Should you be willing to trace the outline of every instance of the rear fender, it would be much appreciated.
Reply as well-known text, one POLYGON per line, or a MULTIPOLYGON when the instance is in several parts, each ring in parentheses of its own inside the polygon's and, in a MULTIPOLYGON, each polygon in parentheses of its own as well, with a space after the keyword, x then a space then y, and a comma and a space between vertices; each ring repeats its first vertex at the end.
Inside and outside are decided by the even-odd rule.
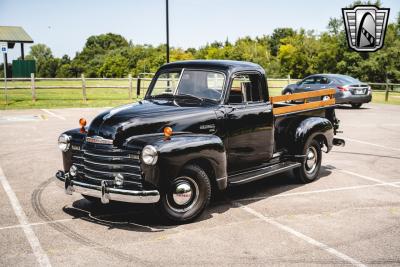
POLYGON ((317 138, 317 140, 323 142, 327 148, 327 152, 329 152, 333 146, 334 128, 332 124, 328 119, 320 117, 309 117, 303 120, 302 120, 289 131, 290 139, 288 140, 292 140, 290 149, 291 153, 302 154, 304 146, 309 139, 317 138))

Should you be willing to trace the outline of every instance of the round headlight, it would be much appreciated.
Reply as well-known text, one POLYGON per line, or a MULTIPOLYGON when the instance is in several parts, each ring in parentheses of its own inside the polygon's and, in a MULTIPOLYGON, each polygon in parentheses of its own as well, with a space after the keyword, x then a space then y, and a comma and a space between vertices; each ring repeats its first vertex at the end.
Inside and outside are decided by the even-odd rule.
POLYGON ((158 155, 157 151, 155 147, 150 145, 148 145, 144 147, 142 151, 142 159, 144 163, 148 165, 152 165, 156 164, 156 163, 158 159, 158 155))
POLYGON ((58 145, 60 150, 64 152, 68 151, 70 147, 70 145, 71 137, 65 134, 63 134, 59 137, 58 141, 58 145))

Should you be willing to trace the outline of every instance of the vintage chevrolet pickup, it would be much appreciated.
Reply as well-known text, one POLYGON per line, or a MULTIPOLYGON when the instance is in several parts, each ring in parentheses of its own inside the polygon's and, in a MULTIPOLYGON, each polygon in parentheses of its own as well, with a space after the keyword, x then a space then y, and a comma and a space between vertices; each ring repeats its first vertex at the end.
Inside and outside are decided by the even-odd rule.
POLYGON ((300 182, 307 183, 317 179, 320 171, 323 149, 328 153, 334 145, 344 145, 344 140, 333 137, 337 132, 339 122, 335 116, 335 90, 325 90, 281 96, 269 97, 264 69, 258 65, 248 62, 209 60, 197 60, 170 63, 163 66, 156 73, 143 100, 108 110, 100 114, 86 128, 86 119, 79 119, 82 127, 64 132, 59 138, 58 143, 63 155, 63 169, 57 172, 55 178, 67 194, 78 193, 90 201, 107 203, 111 200, 135 203, 154 203, 163 218, 179 223, 188 222, 199 216, 209 203, 211 195, 227 188, 263 178, 292 169, 300 182), (293 104, 293 100, 304 100, 299 104, 293 104))

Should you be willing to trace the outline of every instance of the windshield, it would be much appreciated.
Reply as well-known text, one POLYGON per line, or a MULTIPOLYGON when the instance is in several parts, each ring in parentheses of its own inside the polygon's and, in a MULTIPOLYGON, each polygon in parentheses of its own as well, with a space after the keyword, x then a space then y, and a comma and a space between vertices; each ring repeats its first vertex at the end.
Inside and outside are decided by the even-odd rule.
POLYGON ((157 77, 153 87, 149 95, 152 97, 185 96, 203 99, 210 99, 216 101, 221 99, 225 78, 223 74, 218 72, 201 70, 194 70, 182 69, 162 73, 157 77))

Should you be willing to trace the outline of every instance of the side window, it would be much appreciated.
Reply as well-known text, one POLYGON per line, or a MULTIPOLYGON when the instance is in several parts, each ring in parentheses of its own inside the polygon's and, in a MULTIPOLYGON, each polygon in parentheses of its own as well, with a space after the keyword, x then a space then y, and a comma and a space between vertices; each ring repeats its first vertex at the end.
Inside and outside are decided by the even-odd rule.
POLYGON ((228 103, 235 104, 243 103, 258 102, 262 101, 262 89, 261 76, 257 74, 240 74, 233 79, 231 87, 229 94, 229 98, 228 103))
POLYGON ((326 77, 322 77, 321 80, 321 82, 319 83, 324 84, 329 84, 330 82, 330 80, 326 77))
POLYGON ((311 78, 307 78, 302 81, 302 84, 305 85, 311 84, 315 84, 315 78, 313 77, 309 77, 311 78))

